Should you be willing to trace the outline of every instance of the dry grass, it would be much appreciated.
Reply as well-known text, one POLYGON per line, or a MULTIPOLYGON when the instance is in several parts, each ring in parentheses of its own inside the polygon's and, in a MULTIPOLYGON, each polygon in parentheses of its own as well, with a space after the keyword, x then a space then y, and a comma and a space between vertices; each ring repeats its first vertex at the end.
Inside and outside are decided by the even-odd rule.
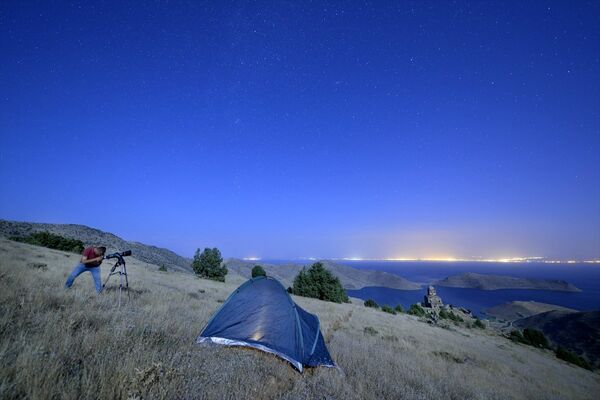
MULTIPOLYGON (((320 368, 307 371, 302 375, 276 357, 253 350, 199 346, 193 342, 210 316, 242 280, 239 276, 224 284, 196 279, 184 273, 159 272, 157 267, 130 258, 131 298, 118 310, 114 289, 100 296, 95 295, 90 274, 80 276, 70 291, 61 288, 78 256, 0 239, 0 398, 170 398, 215 398, 352 399, 356 398, 459 399, 593 399, 600 390, 600 375, 563 363, 548 352, 514 344, 491 333, 459 328, 445 329, 431 326, 407 315, 394 316, 355 304, 335 304, 300 298, 294 298, 303 307, 319 316, 330 352, 343 370, 320 368)), ((108 269, 104 264, 102 272, 106 276, 108 269)))

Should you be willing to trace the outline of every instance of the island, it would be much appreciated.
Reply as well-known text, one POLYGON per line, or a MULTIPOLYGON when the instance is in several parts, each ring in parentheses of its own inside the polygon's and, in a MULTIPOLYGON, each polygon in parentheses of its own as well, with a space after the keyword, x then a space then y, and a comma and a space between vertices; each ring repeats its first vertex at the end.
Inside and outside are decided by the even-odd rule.
POLYGON ((434 285, 438 286, 460 288, 471 288, 485 290, 512 289, 523 289, 544 290, 574 292, 580 292, 581 290, 572 284, 562 280, 547 280, 496 275, 489 275, 468 272, 447 277, 434 283, 434 285))

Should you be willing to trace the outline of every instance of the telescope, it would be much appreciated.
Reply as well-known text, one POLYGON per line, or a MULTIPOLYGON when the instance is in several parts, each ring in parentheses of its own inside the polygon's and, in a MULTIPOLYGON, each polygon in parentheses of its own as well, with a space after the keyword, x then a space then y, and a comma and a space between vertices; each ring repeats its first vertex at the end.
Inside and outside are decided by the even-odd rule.
POLYGON ((125 256, 129 256, 132 254, 131 250, 127 250, 122 252, 117 252, 104 256, 104 259, 110 259, 114 258, 123 259, 121 258, 125 256))

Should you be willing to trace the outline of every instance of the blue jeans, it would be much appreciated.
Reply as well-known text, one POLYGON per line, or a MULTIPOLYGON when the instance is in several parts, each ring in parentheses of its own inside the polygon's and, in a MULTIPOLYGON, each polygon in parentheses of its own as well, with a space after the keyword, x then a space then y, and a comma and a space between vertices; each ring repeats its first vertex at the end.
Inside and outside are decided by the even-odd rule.
POLYGON ((95 285, 97 293, 100 293, 102 289, 101 284, 100 269, 99 265, 98 267, 87 268, 84 264, 81 263, 76 266, 67 279, 65 284, 65 288, 69 288, 73 285, 74 279, 84 272, 89 271, 92 275, 95 285))

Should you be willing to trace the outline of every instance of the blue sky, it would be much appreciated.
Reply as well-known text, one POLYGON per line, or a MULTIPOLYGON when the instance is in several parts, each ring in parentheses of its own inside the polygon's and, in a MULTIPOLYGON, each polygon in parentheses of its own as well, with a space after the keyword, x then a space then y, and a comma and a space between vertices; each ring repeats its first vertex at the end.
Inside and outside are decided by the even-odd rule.
POLYGON ((600 259, 600 3, 594 2, 157 2, 93 2, 67 3, 3 2, 0 6, 0 77, 0 219, 86 224, 130 239, 167 247, 189 257, 197 247, 218 246, 226 256, 295 257, 475 257, 542 256, 554 258, 600 259))

